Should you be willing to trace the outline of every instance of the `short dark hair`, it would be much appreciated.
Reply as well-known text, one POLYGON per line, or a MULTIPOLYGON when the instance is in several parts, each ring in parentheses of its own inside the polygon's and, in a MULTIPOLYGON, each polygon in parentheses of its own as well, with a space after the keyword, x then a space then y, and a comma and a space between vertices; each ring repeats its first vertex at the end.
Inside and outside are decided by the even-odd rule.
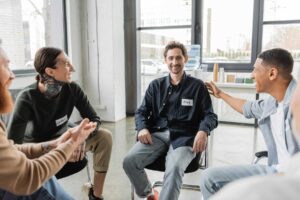
POLYGON ((53 69, 57 68, 55 66, 57 62, 56 58, 63 52, 62 50, 57 48, 51 47, 45 47, 41 48, 36 52, 34 62, 34 66, 37 72, 41 75, 45 73, 45 71, 46 67, 55 68, 53 69))
POLYGON ((175 49, 173 48, 177 48, 181 49, 183 56, 185 57, 189 56, 187 55, 187 51, 185 47, 182 43, 175 41, 170 41, 166 46, 164 50, 164 57, 166 58, 168 50, 175 49))
POLYGON ((269 65, 273 65, 278 68, 278 69, 281 73, 283 77, 289 77, 291 74, 293 70, 293 66, 294 62, 293 58, 290 52, 284 49, 280 48, 273 48, 275 49, 270 49, 263 52, 259 54, 258 58, 262 59, 263 60, 263 64, 269 65))

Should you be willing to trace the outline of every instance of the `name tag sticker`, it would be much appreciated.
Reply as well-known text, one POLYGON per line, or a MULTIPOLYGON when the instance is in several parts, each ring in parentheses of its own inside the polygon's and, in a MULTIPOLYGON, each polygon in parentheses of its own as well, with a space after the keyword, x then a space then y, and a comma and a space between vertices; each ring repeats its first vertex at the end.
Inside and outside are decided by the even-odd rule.
POLYGON ((66 114, 64 117, 60 118, 55 121, 56 122, 56 126, 59 126, 65 123, 65 121, 66 123, 68 119, 66 114))
POLYGON ((193 106, 193 99, 182 99, 181 104, 183 106, 193 106))

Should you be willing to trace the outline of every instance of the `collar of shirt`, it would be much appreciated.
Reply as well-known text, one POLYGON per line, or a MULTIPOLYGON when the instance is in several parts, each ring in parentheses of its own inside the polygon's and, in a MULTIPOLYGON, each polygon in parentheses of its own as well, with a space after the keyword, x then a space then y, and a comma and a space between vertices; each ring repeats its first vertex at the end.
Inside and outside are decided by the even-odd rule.
MULTIPOLYGON (((260 120, 262 120, 268 117, 272 114, 276 112, 278 105, 278 103, 274 97, 270 96, 270 98, 264 103, 266 104, 262 115, 260 120)), ((292 79, 286 91, 283 101, 282 101, 285 114, 287 111, 288 113, 289 107, 289 103, 291 99, 292 95, 297 83, 295 79, 292 79)))
POLYGON ((176 88, 180 88, 183 84, 184 86, 185 80, 186 82, 187 76, 185 72, 184 73, 182 79, 179 83, 178 85, 172 85, 171 83, 171 79, 170 74, 168 75, 167 80, 166 89, 170 88, 171 87, 176 88))

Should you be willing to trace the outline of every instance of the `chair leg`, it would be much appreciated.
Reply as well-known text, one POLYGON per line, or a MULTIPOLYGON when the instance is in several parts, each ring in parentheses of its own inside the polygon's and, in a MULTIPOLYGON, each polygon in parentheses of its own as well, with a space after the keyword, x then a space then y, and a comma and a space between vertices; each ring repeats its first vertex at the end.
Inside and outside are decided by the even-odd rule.
MULTIPOLYGON (((88 181, 91 185, 92 184, 91 173, 90 174, 89 161, 86 166, 87 171, 88 181)), ((87 159, 87 156, 86 157, 87 159)))
POLYGON ((134 196, 135 198, 134 193, 134 189, 135 191, 133 184, 131 184, 131 199, 134 200, 134 196))
POLYGON ((152 184, 152 188, 158 187, 162 187, 163 186, 163 182, 161 181, 156 181, 152 184))
POLYGON ((181 189, 192 190, 201 192, 200 187, 201 186, 188 184, 183 184, 181 188, 181 189))

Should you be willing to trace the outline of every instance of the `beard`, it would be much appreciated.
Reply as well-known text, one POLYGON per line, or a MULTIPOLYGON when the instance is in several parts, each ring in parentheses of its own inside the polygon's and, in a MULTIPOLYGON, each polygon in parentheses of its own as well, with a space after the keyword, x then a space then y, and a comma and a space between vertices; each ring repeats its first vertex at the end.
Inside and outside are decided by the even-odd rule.
POLYGON ((10 93, 6 87, 4 85, 0 84, 0 114, 3 114, 11 112, 13 108, 13 101, 12 97, 10 93))

